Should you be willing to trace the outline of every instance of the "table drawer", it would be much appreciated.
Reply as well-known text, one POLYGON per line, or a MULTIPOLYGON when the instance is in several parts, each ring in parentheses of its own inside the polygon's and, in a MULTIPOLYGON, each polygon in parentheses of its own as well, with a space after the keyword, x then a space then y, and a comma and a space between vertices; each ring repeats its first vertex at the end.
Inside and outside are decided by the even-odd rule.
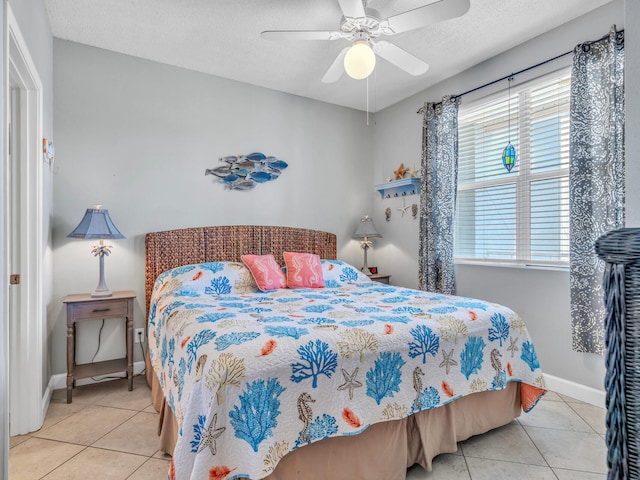
POLYGON ((108 300, 97 302, 81 302, 72 304, 68 304, 71 309, 71 313, 70 318, 79 319, 99 319, 111 317, 125 317, 128 313, 128 305, 129 301, 127 299, 108 300))

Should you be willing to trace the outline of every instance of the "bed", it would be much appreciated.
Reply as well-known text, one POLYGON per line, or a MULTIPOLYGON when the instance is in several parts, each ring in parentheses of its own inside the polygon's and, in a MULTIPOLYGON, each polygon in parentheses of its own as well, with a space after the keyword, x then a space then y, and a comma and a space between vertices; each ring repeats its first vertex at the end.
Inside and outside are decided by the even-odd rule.
POLYGON ((428 293, 375 283, 352 266, 336 260, 336 236, 327 232, 279 226, 217 226, 149 233, 146 237, 146 289, 149 347, 146 360, 146 373, 155 408, 160 412, 160 450, 172 455, 170 478, 253 479, 404 479, 407 468, 417 462, 429 471, 435 455, 457 451, 457 442, 508 423, 522 412, 532 409, 546 388, 531 339, 522 320, 506 307, 474 299, 428 293), (325 287, 259 291, 241 260, 242 254, 273 255, 284 267, 283 252, 318 254, 325 287))

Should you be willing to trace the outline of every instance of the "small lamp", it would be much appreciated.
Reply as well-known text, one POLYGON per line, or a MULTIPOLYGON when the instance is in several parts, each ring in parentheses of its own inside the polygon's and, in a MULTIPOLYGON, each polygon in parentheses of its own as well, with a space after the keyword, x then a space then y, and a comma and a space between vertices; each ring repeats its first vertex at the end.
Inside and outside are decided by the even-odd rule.
POLYGON ((347 74, 354 79, 363 79, 369 76, 374 70, 376 62, 376 57, 367 39, 357 39, 347 52, 344 58, 344 67, 347 74))
POLYGON ((113 223, 107 210, 102 209, 101 205, 95 205, 94 208, 87 209, 83 218, 76 228, 66 237, 70 238, 91 239, 100 239, 99 244, 93 246, 92 250, 93 256, 99 256, 100 263, 99 282, 95 290, 91 295, 93 297, 108 297, 112 295, 105 282, 104 275, 104 256, 110 254, 111 245, 104 245, 103 239, 124 239, 125 237, 118 230, 113 223))
POLYGON ((370 238, 380 238, 383 236, 377 232, 373 224, 372 218, 366 215, 360 219, 360 223, 354 235, 355 238, 361 238, 360 246, 364 251, 364 263, 362 270, 365 274, 369 275, 367 261, 367 250, 373 246, 370 238))

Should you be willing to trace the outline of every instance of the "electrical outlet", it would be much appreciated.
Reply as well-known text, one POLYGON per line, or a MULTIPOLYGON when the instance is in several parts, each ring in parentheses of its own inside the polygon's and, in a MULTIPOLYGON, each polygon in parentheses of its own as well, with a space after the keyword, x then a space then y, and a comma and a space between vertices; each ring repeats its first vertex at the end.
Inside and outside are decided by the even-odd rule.
POLYGON ((138 329, 134 329, 134 343, 142 343, 144 342, 145 334, 145 329, 143 328, 136 328, 138 329))

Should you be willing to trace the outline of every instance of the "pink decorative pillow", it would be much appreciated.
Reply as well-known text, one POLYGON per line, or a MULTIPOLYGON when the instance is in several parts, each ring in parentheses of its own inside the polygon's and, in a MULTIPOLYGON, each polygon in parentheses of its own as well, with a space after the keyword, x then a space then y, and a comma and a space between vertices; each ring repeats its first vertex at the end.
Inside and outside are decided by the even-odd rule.
POLYGON ((322 271, 322 265, 319 256, 315 254, 301 253, 283 252, 287 271, 287 283, 289 288, 324 288, 325 286, 322 271))
POLYGON ((269 254, 267 255, 242 255, 241 258, 243 262, 248 268, 261 291, 265 291, 279 289, 287 287, 287 282, 284 273, 276 261, 273 255, 269 254))

